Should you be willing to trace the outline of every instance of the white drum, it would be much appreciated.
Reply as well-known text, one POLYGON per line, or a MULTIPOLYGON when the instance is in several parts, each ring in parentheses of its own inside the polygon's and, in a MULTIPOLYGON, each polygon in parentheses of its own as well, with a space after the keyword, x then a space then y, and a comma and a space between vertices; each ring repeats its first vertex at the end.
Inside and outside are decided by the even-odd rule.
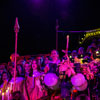
POLYGON ((59 88, 60 82, 58 76, 54 73, 47 73, 44 77, 44 81, 45 85, 49 87, 50 89, 55 90, 59 88))
POLYGON ((77 74, 71 77, 71 82, 73 86, 80 86, 85 83, 86 80, 85 79, 84 75, 80 73, 77 73, 77 74))
POLYGON ((86 79, 85 83, 80 86, 74 87, 77 89, 75 90, 82 91, 86 90, 88 84, 86 79))

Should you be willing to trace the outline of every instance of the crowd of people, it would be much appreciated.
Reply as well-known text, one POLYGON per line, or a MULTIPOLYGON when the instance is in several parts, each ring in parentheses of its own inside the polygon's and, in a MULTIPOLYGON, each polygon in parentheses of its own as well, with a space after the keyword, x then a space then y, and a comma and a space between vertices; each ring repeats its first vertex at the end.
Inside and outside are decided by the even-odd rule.
MULTIPOLYGON (((13 87, 14 81, 14 74, 15 58, 14 60, 15 55, 13 53, 10 57, 11 62, 10 60, 8 63, 1 63, 0 66, 0 91, 4 92, 5 93, 9 86, 10 96, 9 100, 63 100, 63 99, 68 100, 84 100, 91 100, 93 99, 93 95, 95 95, 97 94, 97 90, 99 91, 99 77, 100 69, 99 71, 100 63, 100 45, 99 40, 96 44, 96 42, 93 42, 86 48, 81 47, 77 50, 69 51, 64 53, 64 56, 60 58, 57 50, 52 50, 50 54, 44 55, 35 56, 31 56, 26 59, 25 57, 22 57, 17 54, 17 58, 16 75, 16 81, 15 87, 13 87), (72 83, 71 82, 71 78, 77 74, 80 73, 84 75, 86 80, 87 80, 88 85, 87 86, 84 90, 80 90, 80 91, 73 87, 72 83), (44 79, 47 74, 49 75, 50 74, 51 75, 48 79, 47 82, 52 75, 55 79, 55 77, 52 73, 54 73, 57 77, 57 84, 56 84, 53 86, 48 86, 52 84, 50 83, 46 83, 44 79), (13 88, 15 88, 15 92, 14 93, 13 88), (92 92, 96 90, 95 94, 92 92)), ((2 94, 0 94, 0 100, 1 100, 2 96, 2 94)), ((51 78, 50 80, 53 84, 52 79, 51 78)), ((8 100, 5 96, 5 99, 3 100, 8 100)), ((98 93, 98 98, 99 96, 99 92, 98 93)))

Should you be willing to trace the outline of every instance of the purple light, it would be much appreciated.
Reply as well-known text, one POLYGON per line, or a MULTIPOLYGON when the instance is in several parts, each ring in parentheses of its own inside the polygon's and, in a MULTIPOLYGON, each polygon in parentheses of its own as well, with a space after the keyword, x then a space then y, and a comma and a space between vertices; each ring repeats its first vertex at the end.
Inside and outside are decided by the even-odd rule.
POLYGON ((70 0, 59 0, 59 3, 64 4, 66 4, 72 1, 70 0))
POLYGON ((44 0, 29 0, 32 2, 30 2, 34 8, 39 10, 40 9, 42 8, 44 4, 44 0))
POLYGON ((34 0, 35 3, 41 3, 42 0, 34 0))
POLYGON ((34 5, 38 6, 38 5, 42 4, 43 0, 33 0, 31 1, 35 4, 34 5))

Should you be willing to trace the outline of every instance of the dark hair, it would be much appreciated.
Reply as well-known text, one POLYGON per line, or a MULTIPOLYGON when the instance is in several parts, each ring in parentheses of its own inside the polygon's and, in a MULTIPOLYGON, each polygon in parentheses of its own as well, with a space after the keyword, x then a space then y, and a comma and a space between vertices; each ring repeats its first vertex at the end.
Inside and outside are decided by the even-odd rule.
MULTIPOLYGON (((37 70, 40 71, 40 67, 42 67, 37 64, 38 60, 37 59, 33 59, 32 62, 35 61, 36 61, 37 66, 37 70)), ((32 64, 31 67, 32 69, 32 64)))
POLYGON ((51 53, 53 51, 56 51, 59 56, 59 52, 55 49, 54 49, 52 50, 51 49, 51 53))
POLYGON ((24 67, 24 76, 25 74, 25 65, 28 64, 29 66, 30 68, 31 66, 29 76, 32 76, 33 72, 32 67, 32 63, 30 62, 25 62, 24 67))
POLYGON ((1 80, 0 84, 4 83, 3 82, 3 78, 2 80, 3 77, 3 74, 7 74, 8 82, 10 80, 9 73, 4 71, 1 75, 1 80))
POLYGON ((16 65, 21 67, 21 76, 19 73, 18 67, 16 67, 16 69, 18 73, 17 72, 18 76, 24 77, 24 70, 22 65, 20 64, 18 64, 16 65))

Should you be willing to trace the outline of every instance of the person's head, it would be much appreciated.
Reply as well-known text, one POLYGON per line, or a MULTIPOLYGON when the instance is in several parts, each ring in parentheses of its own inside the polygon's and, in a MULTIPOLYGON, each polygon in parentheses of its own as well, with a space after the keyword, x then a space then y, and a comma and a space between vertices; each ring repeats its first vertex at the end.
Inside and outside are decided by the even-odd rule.
POLYGON ((42 56, 38 56, 36 57, 37 65, 41 66, 42 62, 42 56))
POLYGON ((5 68, 3 67, 5 66, 0 65, 0 74, 2 74, 5 68))
POLYGON ((23 72, 23 66, 21 64, 17 64, 17 69, 19 77, 23 72))
POLYGON ((34 58, 32 61, 32 69, 35 70, 37 69, 37 62, 34 58))
POLYGON ((32 67, 31 69, 31 63, 27 62, 24 64, 25 75, 26 74, 30 74, 31 72, 32 67))
POLYGON ((94 42, 92 42, 90 46, 96 48, 96 43, 94 42))
POLYGON ((8 73, 7 72, 3 72, 1 76, 1 78, 3 82, 7 80, 9 80, 8 73))
POLYGON ((94 54, 96 50, 97 49, 91 46, 88 46, 87 51, 88 52, 92 54, 94 54))
POLYGON ((57 59, 59 58, 59 54, 57 50, 52 50, 51 52, 51 56, 52 60, 57 59))
POLYGON ((14 67, 11 68, 13 69, 9 69, 9 74, 10 72, 11 77, 14 77, 14 67))
POLYGON ((1 75, 3 71, 7 71, 7 64, 6 63, 2 63, 1 65, 0 63, 0 73, 1 75))
POLYGON ((14 67, 13 63, 9 62, 8 63, 7 70, 9 71, 10 70, 14 68, 14 67))
MULTIPOLYGON (((15 60, 15 53, 12 53, 10 56, 11 63, 12 62, 16 61, 15 60)), ((16 57, 19 57, 19 54, 16 54, 16 57)))
POLYGON ((84 48, 82 47, 81 46, 78 50, 78 54, 83 55, 84 53, 84 48))
POLYGON ((77 56, 77 51, 75 50, 73 50, 71 54, 73 59, 75 57, 77 56))
POLYGON ((49 63, 50 61, 48 56, 47 55, 44 59, 44 63, 45 65, 49 63))

